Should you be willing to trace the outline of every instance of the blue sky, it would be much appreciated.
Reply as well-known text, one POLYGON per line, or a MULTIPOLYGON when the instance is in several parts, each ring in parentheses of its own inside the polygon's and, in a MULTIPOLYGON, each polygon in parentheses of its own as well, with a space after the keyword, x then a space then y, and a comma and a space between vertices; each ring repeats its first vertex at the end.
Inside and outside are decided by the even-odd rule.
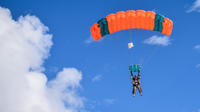
POLYGON ((152 112, 200 112, 200 66, 200 49, 199 28, 200 20, 199 22, 200 14, 198 8, 200 5, 196 0, 166 0, 168 1, 160 0, 103 0, 99 1, 95 0, 66 0, 62 0, 58 1, 54 0, 34 0, 30 1, 22 0, 0 0, 0 6, 7 8, 11 11, 13 19, 16 20, 21 16, 29 15, 33 15, 39 18, 42 23, 49 28, 49 32, 53 37, 53 45, 50 51, 49 57, 44 62, 44 72, 48 80, 51 80, 55 78, 57 73, 63 69, 63 67, 73 67, 79 70, 82 73, 81 88, 77 91, 80 96, 85 98, 84 105, 85 110, 91 112, 134 112, 132 111, 145 112, 149 111, 152 112), (121 31, 105 37, 100 42, 87 41, 91 38, 90 29, 91 26, 100 19, 111 13, 119 11, 131 10, 136 10, 140 9, 147 10, 151 10, 164 15, 172 20, 174 24, 172 34, 169 38, 171 43, 168 46, 144 44, 144 40, 154 36, 159 37, 165 36, 161 33, 144 30, 129 30, 121 31), (128 70, 128 65, 142 63, 142 80, 141 78, 143 92, 143 96, 136 95, 135 99, 132 95, 132 88, 129 71, 128 70), (133 40, 135 47, 131 49, 126 48, 130 37, 130 32, 132 32, 133 40))

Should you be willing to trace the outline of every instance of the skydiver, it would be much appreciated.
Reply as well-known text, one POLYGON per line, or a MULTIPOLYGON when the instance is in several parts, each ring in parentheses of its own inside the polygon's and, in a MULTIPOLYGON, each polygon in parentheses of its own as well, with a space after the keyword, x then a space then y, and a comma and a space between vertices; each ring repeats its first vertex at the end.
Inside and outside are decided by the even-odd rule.
POLYGON ((142 96, 142 90, 140 84, 140 79, 141 77, 140 70, 138 70, 138 77, 136 74, 133 78, 133 73, 131 70, 131 76, 133 87, 133 92, 132 90, 133 95, 134 97, 136 92, 136 88, 137 88, 141 96, 142 96))

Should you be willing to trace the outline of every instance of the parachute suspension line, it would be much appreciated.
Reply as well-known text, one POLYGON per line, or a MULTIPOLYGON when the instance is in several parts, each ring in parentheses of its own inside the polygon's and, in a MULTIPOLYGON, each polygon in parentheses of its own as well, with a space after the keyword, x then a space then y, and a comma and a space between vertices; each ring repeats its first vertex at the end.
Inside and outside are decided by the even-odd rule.
POLYGON ((130 43, 132 43, 132 31, 130 29, 130 43))
POLYGON ((130 29, 130 42, 128 43, 128 47, 130 50, 133 46, 134 48, 134 45, 132 41, 132 33, 130 29))
POLYGON ((155 47, 152 51, 150 55, 149 54, 145 60, 141 60, 143 61, 139 64, 143 65, 143 67, 148 63, 157 52, 159 48, 160 47, 155 47))
POLYGON ((131 65, 133 61, 133 58, 131 57, 134 57, 134 52, 130 49, 133 47, 134 47, 133 41, 132 37, 133 39, 132 35, 133 36, 132 32, 131 28, 129 32, 130 32, 130 38, 128 39, 130 39, 128 43, 128 48, 129 48, 128 52, 129 56, 129 61, 130 63, 129 64, 131 65))

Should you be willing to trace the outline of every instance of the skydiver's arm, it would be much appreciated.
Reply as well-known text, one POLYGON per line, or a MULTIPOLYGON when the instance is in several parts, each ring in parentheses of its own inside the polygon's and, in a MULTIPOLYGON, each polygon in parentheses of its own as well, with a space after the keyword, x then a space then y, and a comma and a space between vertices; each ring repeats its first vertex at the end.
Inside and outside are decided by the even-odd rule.
POLYGON ((142 78, 141 77, 140 70, 138 70, 138 79, 142 78))
POLYGON ((130 78, 131 76, 132 81, 133 79, 133 74, 131 70, 130 74, 131 72, 130 78))
POLYGON ((133 75, 130 75, 130 76, 133 81, 133 75))
POLYGON ((131 71, 130 70, 131 76, 133 76, 133 72, 131 71))

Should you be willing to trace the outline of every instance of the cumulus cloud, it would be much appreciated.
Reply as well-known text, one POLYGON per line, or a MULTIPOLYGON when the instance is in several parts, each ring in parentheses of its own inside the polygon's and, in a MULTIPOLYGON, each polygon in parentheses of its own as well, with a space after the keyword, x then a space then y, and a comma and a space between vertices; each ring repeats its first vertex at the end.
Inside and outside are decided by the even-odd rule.
MULTIPOLYGON (((59 104, 59 102, 61 107, 62 103, 65 104, 65 110, 69 110, 65 112, 77 112, 83 108, 84 104, 83 105, 84 98, 80 97, 77 91, 77 89, 81 87, 80 84, 80 80, 82 79, 82 75, 81 74, 77 69, 73 68, 65 68, 60 72, 59 72, 55 80, 48 82, 49 92, 49 93, 53 94, 53 98, 51 95, 50 98, 52 103, 53 101, 53 105, 59 104)), ((61 110, 60 110, 61 112, 63 111, 61 110)))
POLYGON ((191 9, 187 10, 187 13, 194 11, 196 11, 200 12, 200 0, 196 0, 190 8, 191 9))
POLYGON ((92 82, 95 82, 101 80, 102 76, 103 75, 97 75, 92 78, 92 82))
POLYGON ((165 36, 161 37, 163 36, 157 36, 155 35, 145 40, 144 41, 145 44, 154 45, 167 46, 170 44, 170 40, 169 37, 165 36))
POLYGON ((42 24, 37 17, 28 15, 19 17, 16 21, 12 19, 9 9, 7 9, 0 7, 0 71, 0 112, 77 112, 84 107, 83 98, 79 96, 78 92, 77 92, 80 87, 80 82, 82 78, 82 74, 78 70, 74 68, 65 68, 57 74, 56 78, 50 81, 49 82, 46 76, 42 71, 44 70, 43 65, 44 60, 49 56, 49 51, 52 45, 52 35, 48 33, 48 27, 42 24))

